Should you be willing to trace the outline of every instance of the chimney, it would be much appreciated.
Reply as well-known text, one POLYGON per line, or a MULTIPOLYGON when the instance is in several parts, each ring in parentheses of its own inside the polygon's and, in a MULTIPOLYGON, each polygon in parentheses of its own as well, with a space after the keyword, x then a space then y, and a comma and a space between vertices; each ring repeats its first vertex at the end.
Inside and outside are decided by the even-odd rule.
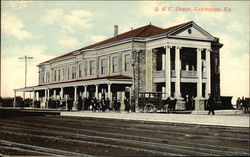
POLYGON ((118 34, 118 25, 114 25, 114 36, 117 36, 118 34))

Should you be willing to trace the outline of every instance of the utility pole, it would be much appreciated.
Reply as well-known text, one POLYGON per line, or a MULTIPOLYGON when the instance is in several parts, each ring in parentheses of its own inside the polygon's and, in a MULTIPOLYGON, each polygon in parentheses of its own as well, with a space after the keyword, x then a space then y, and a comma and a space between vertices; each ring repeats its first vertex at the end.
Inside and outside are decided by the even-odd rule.
MULTIPOLYGON (((29 59, 33 59, 33 57, 29 57, 25 55, 24 57, 19 57, 19 59, 25 60, 25 87, 26 89, 27 81, 27 60, 29 59)), ((23 94, 24 99, 25 101, 25 91, 23 94)))

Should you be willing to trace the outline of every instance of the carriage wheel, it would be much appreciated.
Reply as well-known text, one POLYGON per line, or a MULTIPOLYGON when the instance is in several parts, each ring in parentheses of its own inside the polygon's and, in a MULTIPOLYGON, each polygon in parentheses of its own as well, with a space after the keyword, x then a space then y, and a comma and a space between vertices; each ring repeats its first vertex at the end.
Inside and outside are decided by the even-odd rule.
POLYGON ((155 112, 155 106, 152 104, 151 103, 147 104, 144 108, 145 112, 155 112))

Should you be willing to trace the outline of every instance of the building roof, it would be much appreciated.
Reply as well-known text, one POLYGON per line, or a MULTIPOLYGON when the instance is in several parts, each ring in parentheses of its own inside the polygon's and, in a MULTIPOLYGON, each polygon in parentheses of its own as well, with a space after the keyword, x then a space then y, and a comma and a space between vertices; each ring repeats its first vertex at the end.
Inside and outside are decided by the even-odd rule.
POLYGON ((95 43, 91 45, 78 49, 68 53, 62 55, 51 59, 43 62, 39 64, 47 63, 48 62, 59 58, 68 56, 74 53, 75 52, 82 50, 94 48, 98 46, 104 45, 110 43, 122 40, 135 37, 145 38, 157 35, 166 33, 171 31, 188 23, 190 22, 185 22, 187 23, 184 23, 167 28, 166 29, 155 26, 151 24, 132 30, 129 31, 118 35, 114 37, 110 38, 100 42, 95 43))

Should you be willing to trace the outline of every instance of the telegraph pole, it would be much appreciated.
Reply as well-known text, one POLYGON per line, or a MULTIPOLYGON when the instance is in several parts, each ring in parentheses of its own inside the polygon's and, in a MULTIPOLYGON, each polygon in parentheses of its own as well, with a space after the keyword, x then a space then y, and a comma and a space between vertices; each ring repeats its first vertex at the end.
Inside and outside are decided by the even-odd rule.
MULTIPOLYGON (((19 57, 19 59, 25 60, 25 87, 26 89, 27 81, 27 60, 29 59, 33 59, 33 57, 29 57, 25 55, 24 57, 19 57)), ((23 94, 24 99, 25 101, 25 91, 23 94)))

